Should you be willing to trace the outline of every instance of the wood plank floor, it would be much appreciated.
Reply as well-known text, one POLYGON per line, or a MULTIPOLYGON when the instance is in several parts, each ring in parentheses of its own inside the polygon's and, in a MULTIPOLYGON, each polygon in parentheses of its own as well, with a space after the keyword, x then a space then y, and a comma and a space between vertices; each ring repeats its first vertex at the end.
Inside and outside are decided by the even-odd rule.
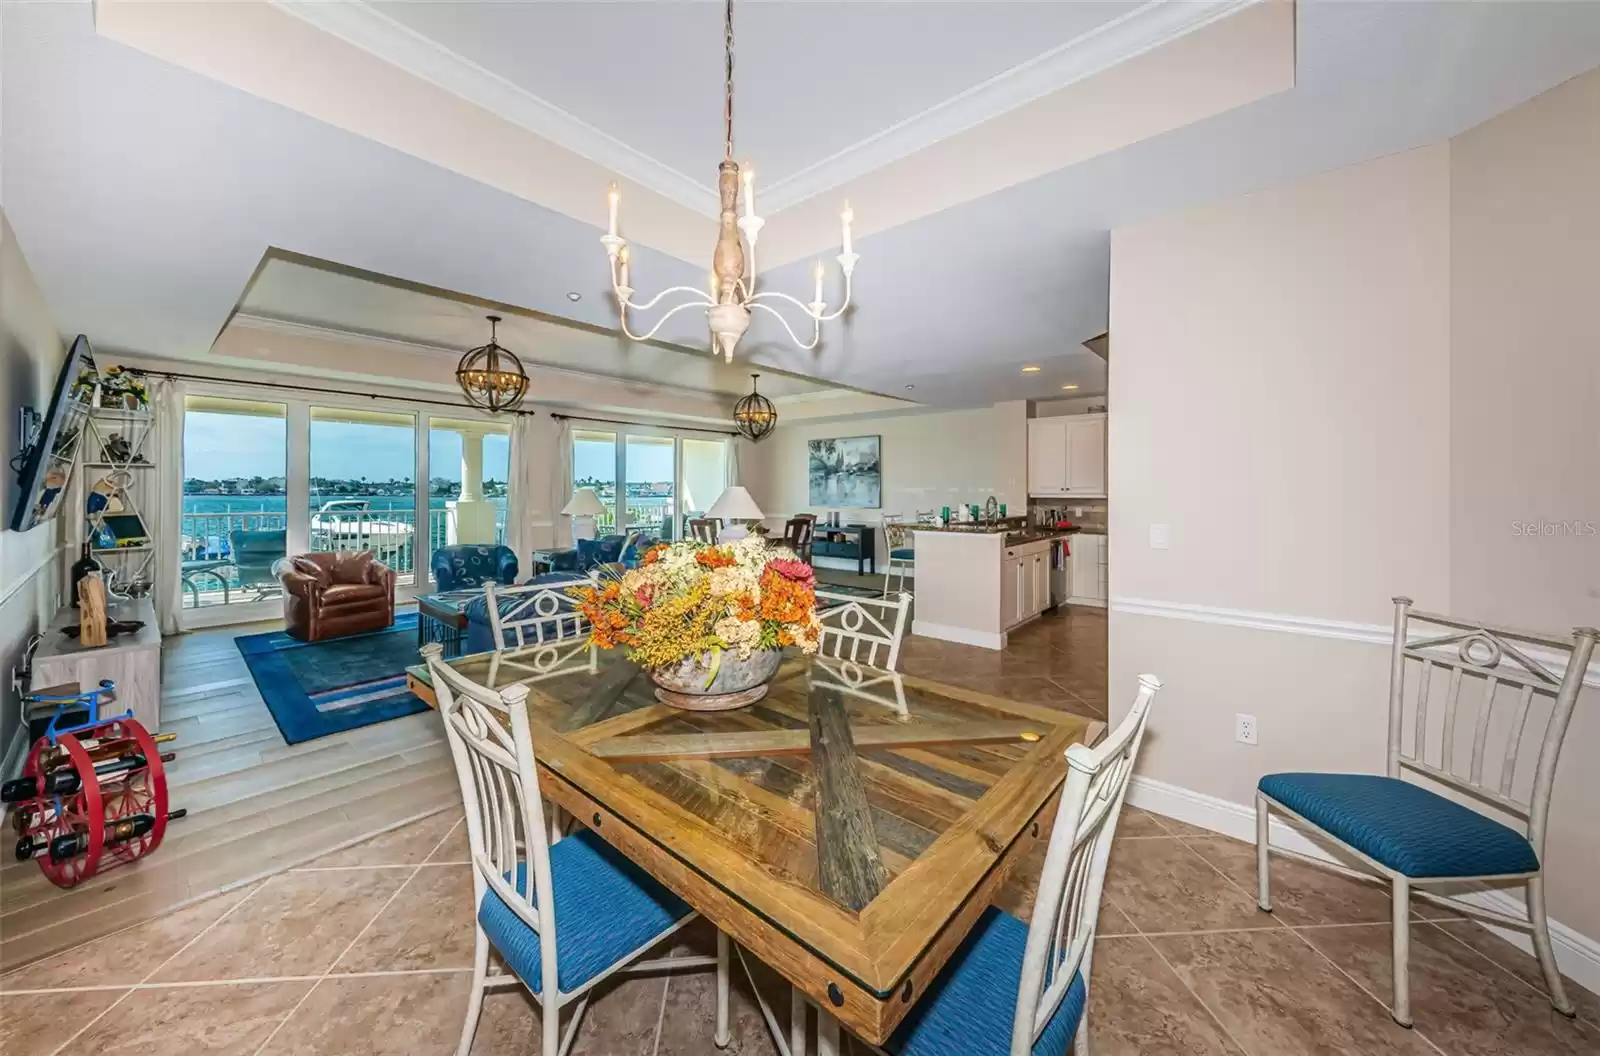
POLYGON ((232 639, 281 628, 277 622, 196 632, 167 639, 163 647, 162 731, 175 733, 178 758, 168 766, 170 803, 190 813, 171 827, 160 849, 145 861, 112 870, 70 891, 51 886, 34 863, 7 860, 0 870, 0 971, 6 971, 69 947, 138 924, 195 901, 283 871, 385 831, 441 811, 461 809, 459 788, 437 716, 431 711, 291 746, 284 742, 232 639))

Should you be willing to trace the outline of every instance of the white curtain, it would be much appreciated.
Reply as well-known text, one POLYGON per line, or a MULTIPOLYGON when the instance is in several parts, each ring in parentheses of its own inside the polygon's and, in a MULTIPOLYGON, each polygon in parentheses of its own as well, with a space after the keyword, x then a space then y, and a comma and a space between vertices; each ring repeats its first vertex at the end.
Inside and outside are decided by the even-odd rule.
POLYGON ((154 420, 152 442, 156 482, 152 534, 162 548, 155 554, 153 596, 160 631, 164 636, 179 633, 183 594, 181 574, 183 479, 183 435, 186 386, 177 379, 156 378, 149 387, 154 420))
POLYGON ((729 448, 727 472, 727 487, 737 486, 742 483, 741 458, 741 452, 743 447, 748 441, 741 437, 732 437, 729 442, 729 448))
POLYGON ((535 537, 534 521, 538 511, 539 475, 537 469, 539 428, 534 414, 518 414, 512 424, 510 448, 510 490, 508 506, 507 544, 516 553, 521 579, 532 574, 531 554, 540 540, 535 537))
POLYGON ((574 449, 571 420, 560 419, 555 421, 557 428, 555 450, 549 480, 549 496, 551 516, 553 522, 552 531, 553 545, 558 548, 572 546, 572 519, 560 514, 573 497, 574 449))

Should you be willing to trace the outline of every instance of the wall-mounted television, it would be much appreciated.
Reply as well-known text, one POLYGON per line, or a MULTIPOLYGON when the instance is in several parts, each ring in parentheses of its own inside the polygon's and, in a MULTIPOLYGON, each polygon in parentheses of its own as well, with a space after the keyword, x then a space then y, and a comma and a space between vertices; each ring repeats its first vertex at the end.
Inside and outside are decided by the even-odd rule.
POLYGON ((56 381, 48 411, 40 423, 37 433, 20 458, 17 501, 10 521, 11 531, 27 531, 55 517, 65 499, 98 379, 92 349, 86 336, 79 334, 73 342, 56 381))

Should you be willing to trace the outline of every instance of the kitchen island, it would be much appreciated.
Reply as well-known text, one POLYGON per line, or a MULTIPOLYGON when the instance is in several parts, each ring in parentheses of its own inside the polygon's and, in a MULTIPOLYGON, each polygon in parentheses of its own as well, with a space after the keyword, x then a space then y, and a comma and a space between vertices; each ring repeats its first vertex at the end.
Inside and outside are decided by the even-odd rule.
POLYGON ((1058 578, 1052 591, 1052 557, 1062 533, 984 525, 918 526, 914 532, 915 572, 915 613, 912 634, 998 650, 1005 647, 1009 632, 1034 619, 1067 595, 1066 585, 1058 578))

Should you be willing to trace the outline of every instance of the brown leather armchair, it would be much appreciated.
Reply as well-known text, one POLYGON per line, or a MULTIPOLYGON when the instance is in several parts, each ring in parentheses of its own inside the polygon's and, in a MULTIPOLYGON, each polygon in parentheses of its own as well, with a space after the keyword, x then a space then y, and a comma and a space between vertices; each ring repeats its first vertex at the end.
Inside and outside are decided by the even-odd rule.
POLYGON ((288 634, 297 639, 309 642, 380 630, 394 624, 396 574, 367 551, 343 551, 336 553, 310 553, 284 559, 273 565, 283 589, 284 613, 288 634))

